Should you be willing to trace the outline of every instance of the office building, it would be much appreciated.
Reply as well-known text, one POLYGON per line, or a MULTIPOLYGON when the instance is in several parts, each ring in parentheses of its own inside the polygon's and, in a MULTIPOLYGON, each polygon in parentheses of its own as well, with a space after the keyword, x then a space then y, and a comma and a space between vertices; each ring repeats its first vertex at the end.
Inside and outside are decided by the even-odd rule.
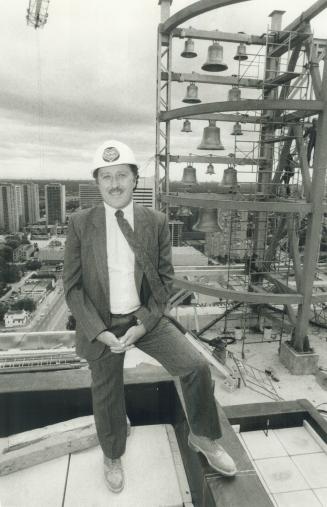
POLYGON ((137 188, 133 191, 133 197, 134 201, 146 207, 154 208, 154 197, 155 199, 154 190, 154 177, 139 177, 137 188))
POLYGON ((20 210, 21 209, 19 201, 20 192, 16 189, 17 185, 9 184, 0 185, 0 228, 3 232, 8 233, 14 233, 19 231, 21 219, 20 210))
POLYGON ((14 188, 16 205, 19 223, 19 229, 20 229, 25 225, 24 210, 24 204, 23 189, 22 185, 18 185, 14 184, 14 188))
POLYGON ((23 213, 25 225, 34 224, 40 220, 39 201, 39 188, 38 184, 32 183, 26 183, 22 185, 23 193, 23 202, 24 206, 23 213))
POLYGON ((45 203, 46 217, 47 225, 63 224, 66 218, 65 211, 66 204, 65 195, 65 185, 59 184, 50 184, 45 186, 44 193, 45 191, 45 203))
POLYGON ((182 221, 175 220, 171 220, 170 222, 169 220, 169 226, 171 241, 171 245, 177 247, 181 246, 182 242, 182 232, 184 224, 182 221))
POLYGON ((83 209, 92 207, 102 202, 102 197, 99 190, 98 186, 94 183, 83 183, 79 185, 79 203, 81 208, 83 209))

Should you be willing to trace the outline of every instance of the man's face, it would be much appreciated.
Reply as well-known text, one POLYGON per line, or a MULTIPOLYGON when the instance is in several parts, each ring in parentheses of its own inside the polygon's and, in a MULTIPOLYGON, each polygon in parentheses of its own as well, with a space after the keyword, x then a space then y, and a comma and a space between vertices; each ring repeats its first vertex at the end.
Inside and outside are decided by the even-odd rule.
POLYGON ((98 176, 97 181, 101 195, 106 203, 110 206, 117 209, 124 208, 132 200, 134 185, 135 187, 136 179, 131 167, 127 164, 119 164, 121 165, 103 167, 98 170, 98 176))

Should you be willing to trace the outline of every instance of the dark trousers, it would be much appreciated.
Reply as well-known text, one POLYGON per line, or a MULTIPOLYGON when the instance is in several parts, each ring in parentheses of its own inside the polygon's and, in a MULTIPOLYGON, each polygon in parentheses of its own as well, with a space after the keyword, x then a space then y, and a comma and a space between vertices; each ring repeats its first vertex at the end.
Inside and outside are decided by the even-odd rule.
MULTIPOLYGON (((185 337, 167 317, 162 317, 154 329, 143 336, 135 345, 140 349, 160 362, 171 375, 180 377, 181 384, 186 407, 189 424, 193 433, 215 439, 221 437, 221 430, 214 398, 210 370, 207 363, 200 353, 190 345, 185 337)), ((118 458, 125 452, 126 440, 126 418, 123 373, 124 354, 113 354, 108 346, 98 360, 89 361, 92 378, 92 398, 95 421, 99 442, 104 454, 111 458, 118 458)))

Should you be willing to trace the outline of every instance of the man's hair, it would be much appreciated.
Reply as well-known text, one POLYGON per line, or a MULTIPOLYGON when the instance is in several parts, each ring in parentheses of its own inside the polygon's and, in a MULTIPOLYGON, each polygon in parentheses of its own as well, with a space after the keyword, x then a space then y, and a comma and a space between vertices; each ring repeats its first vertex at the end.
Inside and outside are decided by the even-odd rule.
MULTIPOLYGON (((138 168, 136 165, 132 164, 128 164, 133 173, 135 177, 135 182, 134 191, 137 187, 139 178, 138 168)), ((98 172, 100 168, 99 168, 94 171, 94 177, 97 184, 98 182, 98 172)))

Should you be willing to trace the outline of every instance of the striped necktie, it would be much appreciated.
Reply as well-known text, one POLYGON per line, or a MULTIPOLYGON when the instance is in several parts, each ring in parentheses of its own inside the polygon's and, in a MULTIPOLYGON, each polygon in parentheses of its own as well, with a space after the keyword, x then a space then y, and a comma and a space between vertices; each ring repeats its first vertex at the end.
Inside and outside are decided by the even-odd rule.
POLYGON ((119 208, 115 213, 119 227, 124 236, 135 255, 137 261, 140 265, 146 276, 153 295, 157 302, 157 303, 168 302, 169 297, 159 276, 158 273, 144 248, 143 249, 137 240, 133 230, 128 221, 124 217, 124 212, 119 208))

